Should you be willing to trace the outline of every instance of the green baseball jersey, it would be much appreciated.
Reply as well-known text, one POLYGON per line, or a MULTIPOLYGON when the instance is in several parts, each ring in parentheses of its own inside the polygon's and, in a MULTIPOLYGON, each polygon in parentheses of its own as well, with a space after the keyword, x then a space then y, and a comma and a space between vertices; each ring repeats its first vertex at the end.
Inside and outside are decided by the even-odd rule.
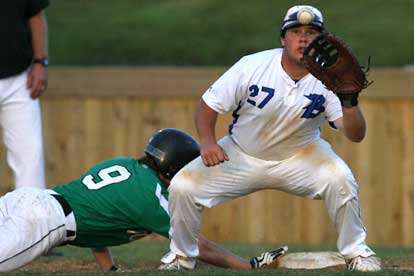
POLYGON ((168 201, 168 192, 155 172, 144 164, 139 163, 136 159, 119 157, 97 164, 79 178, 65 185, 55 187, 55 191, 64 196, 73 210, 77 226, 76 239, 68 244, 85 247, 103 247, 124 244, 144 236, 151 232, 155 232, 167 237, 169 228, 168 201))

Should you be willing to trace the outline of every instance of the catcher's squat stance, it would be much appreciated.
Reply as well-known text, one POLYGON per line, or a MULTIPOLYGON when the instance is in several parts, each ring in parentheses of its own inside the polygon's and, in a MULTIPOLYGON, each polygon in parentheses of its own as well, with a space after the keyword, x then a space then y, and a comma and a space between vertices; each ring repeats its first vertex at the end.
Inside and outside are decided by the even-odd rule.
POLYGON ((367 84, 365 75, 357 63, 357 70, 345 69, 338 76, 329 75, 332 79, 316 78, 318 71, 324 73, 336 67, 338 62, 351 57, 339 43, 333 47, 331 36, 318 36, 325 31, 321 11, 311 6, 295 6, 289 9, 281 26, 280 41, 283 48, 264 51, 243 57, 218 79, 204 94, 198 105, 195 118, 201 146, 201 156, 184 167, 171 181, 169 206, 170 216, 170 250, 178 256, 163 269, 177 269, 178 264, 188 269, 194 269, 199 250, 198 243, 202 207, 212 207, 227 200, 245 195, 263 189, 274 189, 309 198, 324 200, 330 217, 339 232, 337 243, 338 250, 347 261, 348 269, 364 271, 380 271, 380 261, 366 243, 366 233, 360 214, 360 204, 356 180, 346 164, 320 136, 320 128, 326 120, 353 142, 360 142, 364 137, 366 129, 364 118, 358 105, 358 94, 367 84), (229 128, 229 135, 217 141, 214 132, 217 116, 232 111, 234 119, 229 128), (341 80, 341 76, 350 76, 349 72, 357 72, 353 80, 341 80), (317 36, 316 42, 307 48, 317 36), (328 86, 330 80, 334 85, 328 86))
MULTIPOLYGON (((127 243, 145 236, 152 232, 168 237, 169 225, 167 188, 172 177, 186 164, 199 155, 200 149, 198 143, 188 134, 176 129, 164 129, 155 134, 148 143, 145 149, 146 155, 138 160, 131 158, 115 158, 96 165, 79 178, 63 186, 58 186, 53 190, 44 190, 33 188, 22 188, 7 194, 0 198, 0 272, 16 269, 30 262, 54 246, 69 244, 82 247, 91 247, 101 270, 117 270, 107 247, 127 243)), ((201 236, 199 244, 200 248, 200 259, 214 265, 228 268, 241 269, 259 268, 268 265, 284 254, 288 248, 280 248, 253 258, 249 261, 235 255, 219 247, 201 236)))

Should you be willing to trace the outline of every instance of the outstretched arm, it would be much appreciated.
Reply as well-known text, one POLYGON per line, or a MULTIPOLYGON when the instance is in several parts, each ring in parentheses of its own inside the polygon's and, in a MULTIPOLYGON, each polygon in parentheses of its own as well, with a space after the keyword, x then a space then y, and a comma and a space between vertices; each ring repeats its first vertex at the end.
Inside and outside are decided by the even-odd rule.
POLYGON ((286 246, 277 249, 272 251, 262 253, 260 256, 251 258, 250 260, 245 259, 221 247, 217 244, 209 240, 200 234, 198 246, 199 246, 199 254, 198 258, 203 261, 212 265, 218 266, 224 268, 245 270, 250 269, 257 269, 266 267, 273 264, 282 256, 287 253, 288 249, 286 246))
POLYGON ((198 247, 199 245, 199 254, 198 258, 203 261, 210 264, 221 267, 225 268, 238 269, 250 269, 252 268, 249 261, 221 247, 217 244, 207 239, 202 235, 200 233, 198 247))
POLYGON ((102 247, 98 248, 91 248, 92 252, 94 255, 97 263, 101 271, 115 271, 118 269, 115 265, 111 254, 109 248, 105 247, 102 247))

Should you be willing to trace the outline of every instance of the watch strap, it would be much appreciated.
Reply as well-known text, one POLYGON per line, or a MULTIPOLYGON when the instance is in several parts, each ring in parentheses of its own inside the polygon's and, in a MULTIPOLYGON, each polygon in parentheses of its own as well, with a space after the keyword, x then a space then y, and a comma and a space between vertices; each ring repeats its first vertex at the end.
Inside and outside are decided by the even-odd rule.
POLYGON ((42 58, 35 58, 33 59, 33 63, 38 63, 45 67, 49 67, 47 66, 49 65, 48 58, 44 57, 42 58))

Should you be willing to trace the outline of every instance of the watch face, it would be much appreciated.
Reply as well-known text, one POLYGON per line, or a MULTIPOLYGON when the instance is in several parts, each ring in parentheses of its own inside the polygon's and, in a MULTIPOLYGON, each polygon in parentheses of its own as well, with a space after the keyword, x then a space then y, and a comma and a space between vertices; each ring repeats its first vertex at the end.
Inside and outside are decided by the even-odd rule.
POLYGON ((39 59, 35 59, 34 58, 33 63, 38 63, 45 67, 48 67, 49 63, 47 58, 41 58, 39 59))

